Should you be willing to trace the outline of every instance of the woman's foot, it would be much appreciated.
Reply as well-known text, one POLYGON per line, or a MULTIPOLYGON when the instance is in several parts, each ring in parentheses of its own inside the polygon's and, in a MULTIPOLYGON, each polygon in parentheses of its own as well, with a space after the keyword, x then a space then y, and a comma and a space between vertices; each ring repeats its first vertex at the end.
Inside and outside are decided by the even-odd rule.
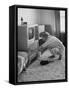
POLYGON ((40 61, 40 65, 46 65, 54 61, 42 61, 44 60, 40 61))

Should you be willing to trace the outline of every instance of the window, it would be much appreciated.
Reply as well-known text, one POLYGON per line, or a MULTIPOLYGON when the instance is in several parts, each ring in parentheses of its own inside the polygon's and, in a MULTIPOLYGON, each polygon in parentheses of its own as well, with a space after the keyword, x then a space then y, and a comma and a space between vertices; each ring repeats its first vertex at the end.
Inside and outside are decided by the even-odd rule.
POLYGON ((61 32, 65 32, 65 11, 60 11, 60 30, 61 32))

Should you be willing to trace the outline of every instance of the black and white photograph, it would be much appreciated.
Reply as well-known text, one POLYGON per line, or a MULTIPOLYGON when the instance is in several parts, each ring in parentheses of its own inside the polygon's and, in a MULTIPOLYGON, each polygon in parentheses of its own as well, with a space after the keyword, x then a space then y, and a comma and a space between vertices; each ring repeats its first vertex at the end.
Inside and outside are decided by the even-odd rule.
POLYGON ((13 84, 32 84, 40 83, 57 82, 67 82, 67 8, 48 7, 34 6, 33 6, 18 5, 14 5, 10 7, 9 12, 9 20, 10 22, 9 27, 10 25, 9 31, 10 29, 9 36, 9 82, 13 84))
POLYGON ((66 78, 66 73, 65 66, 66 68, 65 59, 66 61, 65 52, 66 48, 65 35, 66 30, 65 26, 66 26, 65 10, 51 9, 45 9, 27 8, 19 8, 18 7, 17 12, 18 17, 17 15, 18 23, 17 21, 18 43, 18 48, 17 55, 18 59, 17 66, 17 82, 25 82, 42 81, 51 81, 65 80, 66 78))

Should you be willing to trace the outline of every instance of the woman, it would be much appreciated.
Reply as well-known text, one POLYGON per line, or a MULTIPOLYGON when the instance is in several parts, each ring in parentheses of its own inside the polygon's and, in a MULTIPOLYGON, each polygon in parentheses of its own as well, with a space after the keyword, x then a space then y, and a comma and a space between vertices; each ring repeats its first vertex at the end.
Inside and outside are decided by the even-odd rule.
POLYGON ((54 36, 51 35, 47 32, 42 32, 40 35, 40 36, 45 43, 40 46, 39 50, 42 52, 44 52, 45 49, 46 51, 46 49, 50 51, 52 55, 53 56, 48 57, 49 61, 54 60, 61 60, 63 53, 65 50, 65 48, 63 44, 59 39, 54 36))

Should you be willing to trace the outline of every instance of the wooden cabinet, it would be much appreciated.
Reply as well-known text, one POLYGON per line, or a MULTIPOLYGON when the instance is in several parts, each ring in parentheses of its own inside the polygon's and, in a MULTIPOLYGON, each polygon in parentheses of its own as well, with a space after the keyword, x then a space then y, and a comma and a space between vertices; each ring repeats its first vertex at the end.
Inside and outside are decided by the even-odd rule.
POLYGON ((36 58, 36 56, 38 52, 38 26, 36 25, 29 26, 25 25, 21 25, 23 26, 18 26, 18 51, 23 51, 24 53, 24 51, 28 53, 28 56, 30 62, 35 56, 36 58), (30 32, 33 33, 33 37, 32 35, 30 39, 29 36, 29 34, 30 36, 29 31, 30 30, 32 29, 33 31, 30 32))
POLYGON ((28 39, 27 34, 27 25, 22 25, 24 26, 18 26, 18 51, 27 51, 28 47, 27 42, 27 37, 28 39))

